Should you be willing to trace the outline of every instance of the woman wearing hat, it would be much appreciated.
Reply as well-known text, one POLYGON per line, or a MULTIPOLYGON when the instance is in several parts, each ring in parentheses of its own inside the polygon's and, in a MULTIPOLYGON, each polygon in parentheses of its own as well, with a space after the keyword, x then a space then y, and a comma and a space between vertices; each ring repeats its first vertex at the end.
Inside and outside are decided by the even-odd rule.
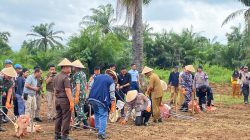
MULTIPOLYGON (((2 96, 7 96, 6 104, 6 108, 9 109, 11 107, 10 102, 11 94, 12 96, 13 83, 11 79, 12 78, 17 76, 17 74, 13 67, 7 67, 9 68, 5 68, 1 71, 3 75, 4 76, 0 76, 0 105, 2 106, 3 105, 2 102, 2 96)), ((0 131, 5 131, 5 129, 1 127, 3 115, 1 111, 0 110, 0 131)), ((1 107, 0 108, 2 111, 2 107, 1 107)))
POLYGON ((187 65, 185 68, 186 71, 181 75, 181 80, 182 78, 180 85, 181 83, 182 93, 185 96, 183 104, 181 105, 181 109, 179 109, 183 112, 187 112, 188 110, 188 103, 191 101, 193 88, 193 84, 192 73, 196 72, 195 71, 194 67, 192 66, 194 65, 187 65))
POLYGON ((149 68, 150 67, 145 67, 142 72, 142 74, 145 74, 149 79, 149 84, 147 89, 146 94, 150 96, 152 100, 153 116, 154 121, 155 123, 162 122, 162 120, 160 114, 160 107, 162 99, 163 94, 163 90, 161 82, 159 76, 154 73, 153 74, 153 69, 149 68))
POLYGON ((88 125, 87 120, 87 118, 84 111, 84 106, 86 98, 86 88, 85 88, 87 84, 86 75, 83 71, 82 69, 85 68, 82 63, 78 60, 77 60, 72 63, 74 68, 74 72, 75 72, 73 76, 73 94, 75 103, 76 121, 75 119, 76 123, 75 126, 79 127, 81 123, 83 123, 85 129, 88 125))
POLYGON ((110 113, 113 113, 115 110, 115 84, 117 80, 117 76, 115 72, 112 70, 108 69, 104 72, 107 74, 101 74, 94 78, 94 80, 90 83, 90 87, 91 87, 89 96, 88 100, 89 102, 92 106, 94 111, 95 123, 95 127, 98 131, 98 139, 102 140, 105 139, 106 139, 106 130, 108 114, 109 110, 109 106, 111 105, 110 113))
POLYGON ((147 126, 151 115, 151 103, 150 99, 143 94, 142 93, 138 93, 137 90, 131 90, 130 92, 129 90, 126 96, 126 99, 128 110, 126 114, 126 115, 125 119, 121 121, 121 124, 125 125, 127 121, 129 116, 131 115, 133 109, 135 109, 135 113, 136 117, 135 121, 135 125, 139 126, 142 125, 147 126))

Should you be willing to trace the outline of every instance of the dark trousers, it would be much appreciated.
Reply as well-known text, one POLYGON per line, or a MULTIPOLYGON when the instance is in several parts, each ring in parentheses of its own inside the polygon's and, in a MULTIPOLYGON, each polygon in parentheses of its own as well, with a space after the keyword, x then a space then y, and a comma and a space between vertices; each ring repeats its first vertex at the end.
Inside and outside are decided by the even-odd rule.
POLYGON ((138 82, 131 82, 130 87, 131 85, 131 90, 137 90, 139 93, 139 87, 138 82))
POLYGON ((55 102, 56 112, 55 129, 55 135, 60 136, 58 135, 67 136, 69 134, 70 126, 71 115, 70 108, 70 104, 68 98, 56 98, 55 102))
POLYGON ((247 84, 243 84, 242 91, 242 92, 244 96, 244 102, 247 103, 248 103, 249 89, 249 85, 247 84))
POLYGON ((211 101, 213 100, 213 96, 212 89, 209 87, 206 92, 204 92, 200 90, 196 89, 196 95, 199 99, 199 104, 200 108, 202 108, 202 104, 207 104, 207 106, 211 106, 211 101))
MULTIPOLYGON (((2 97, 2 106, 7 106, 6 105, 7 96, 8 95, 2 97)), ((8 112, 8 110, 4 107, 2 109, 5 114, 9 113, 8 112)), ((6 119, 5 115, 3 115, 5 119, 6 119)))
MULTIPOLYGON (((121 100, 123 103, 125 100, 125 92, 124 92, 120 90, 118 92, 117 90, 115 94, 116 98, 116 103, 117 101, 117 100, 121 100)), ((125 108, 121 109, 121 116, 124 117, 125 117, 124 109, 125 108)))
POLYGON ((138 126, 142 125, 148 122, 150 118, 151 114, 151 112, 148 112, 145 110, 141 112, 141 116, 137 116, 135 121, 135 125, 138 126))
POLYGON ((14 110, 14 114, 15 116, 19 116, 18 107, 18 102, 16 96, 14 99, 13 97, 14 110))

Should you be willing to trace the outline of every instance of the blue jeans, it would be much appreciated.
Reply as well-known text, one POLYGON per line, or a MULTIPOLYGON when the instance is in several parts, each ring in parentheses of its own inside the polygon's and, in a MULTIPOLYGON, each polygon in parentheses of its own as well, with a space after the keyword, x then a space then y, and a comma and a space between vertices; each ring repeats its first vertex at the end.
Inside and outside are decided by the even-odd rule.
POLYGON ((139 93, 139 86, 137 82, 131 82, 131 86, 130 84, 131 88, 131 90, 137 90, 139 93))
POLYGON ((98 134, 101 135, 105 135, 107 124, 108 112, 108 108, 103 106, 102 104, 95 102, 91 102, 92 106, 93 106, 95 121, 95 128, 98 129, 98 134))
POLYGON ((18 105, 18 111, 19 115, 24 115, 25 113, 25 105, 24 100, 21 95, 17 94, 16 93, 16 98, 18 105))

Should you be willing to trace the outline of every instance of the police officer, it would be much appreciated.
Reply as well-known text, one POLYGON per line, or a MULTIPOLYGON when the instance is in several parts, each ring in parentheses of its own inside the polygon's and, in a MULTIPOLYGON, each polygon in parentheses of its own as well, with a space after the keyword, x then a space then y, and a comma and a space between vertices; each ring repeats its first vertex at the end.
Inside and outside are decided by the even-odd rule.
POLYGON ((68 137, 70 128, 71 113, 74 109, 74 104, 72 96, 71 86, 69 76, 70 72, 71 74, 71 69, 72 63, 66 58, 57 65, 61 67, 61 72, 57 75, 56 76, 54 80, 55 96, 56 97, 55 102, 56 111, 55 130, 55 140, 60 140, 58 139, 67 140, 72 140, 68 137))
POLYGON ((72 63, 74 68, 74 72, 75 72, 73 76, 73 94, 75 103, 76 119, 75 118, 76 123, 75 126, 79 127, 82 121, 84 125, 84 126, 82 127, 87 128, 88 124, 87 122, 87 118, 84 111, 84 107, 86 100, 86 84, 87 86, 86 74, 81 70, 84 68, 85 68, 79 60, 77 60, 72 63))
MULTIPOLYGON (((13 81, 11 79, 12 77, 16 77, 17 75, 17 74, 14 68, 12 67, 8 67, 10 68, 5 68, 1 71, 3 75, 4 76, 0 76, 0 106, 1 104, 0 109, 1 109, 0 114, 0 118, 4 117, 3 116, 2 110, 3 112, 2 105, 2 96, 7 96, 6 104, 6 108, 8 109, 11 108, 10 101, 12 93, 13 87, 13 81)), ((0 119, 0 131, 6 131, 5 129, 1 127, 2 121, 2 119, 0 119)))

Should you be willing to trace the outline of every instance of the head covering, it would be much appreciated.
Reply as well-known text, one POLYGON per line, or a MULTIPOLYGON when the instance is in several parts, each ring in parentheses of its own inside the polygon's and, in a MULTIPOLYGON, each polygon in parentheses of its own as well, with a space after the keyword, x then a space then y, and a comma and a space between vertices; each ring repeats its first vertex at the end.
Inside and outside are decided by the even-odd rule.
POLYGON ((65 58, 57 65, 60 66, 72 66, 72 63, 66 58, 65 58))
POLYGON ((1 72, 6 75, 10 77, 17 77, 17 74, 14 68, 13 67, 10 67, 2 69, 2 71, 1 72))
POLYGON ((176 66, 173 68, 177 69, 180 67, 176 66))
POLYGON ((248 69, 248 66, 244 66, 244 69, 248 69))
POLYGON ((76 61, 72 62, 72 64, 74 67, 81 68, 85 68, 85 66, 79 61, 81 60, 74 60, 76 61))
POLYGON ((189 65, 185 66, 185 68, 186 70, 191 72, 195 72, 195 70, 193 66, 194 65, 189 65))
POLYGON ((116 72, 112 71, 114 70, 108 69, 104 72, 107 74, 108 74, 112 75, 115 79, 113 80, 117 81, 118 80, 116 72))
POLYGON ((134 100, 136 97, 138 93, 138 91, 136 90, 130 90, 132 91, 128 91, 126 97, 126 102, 130 102, 134 100))
POLYGON ((14 67, 16 69, 22 69, 22 66, 19 64, 15 64, 14 67))
POLYGON ((142 74, 145 74, 153 71, 153 69, 146 66, 145 66, 142 72, 142 74))
POLYGON ((13 63, 10 59, 6 59, 4 62, 4 64, 13 64, 13 63))

